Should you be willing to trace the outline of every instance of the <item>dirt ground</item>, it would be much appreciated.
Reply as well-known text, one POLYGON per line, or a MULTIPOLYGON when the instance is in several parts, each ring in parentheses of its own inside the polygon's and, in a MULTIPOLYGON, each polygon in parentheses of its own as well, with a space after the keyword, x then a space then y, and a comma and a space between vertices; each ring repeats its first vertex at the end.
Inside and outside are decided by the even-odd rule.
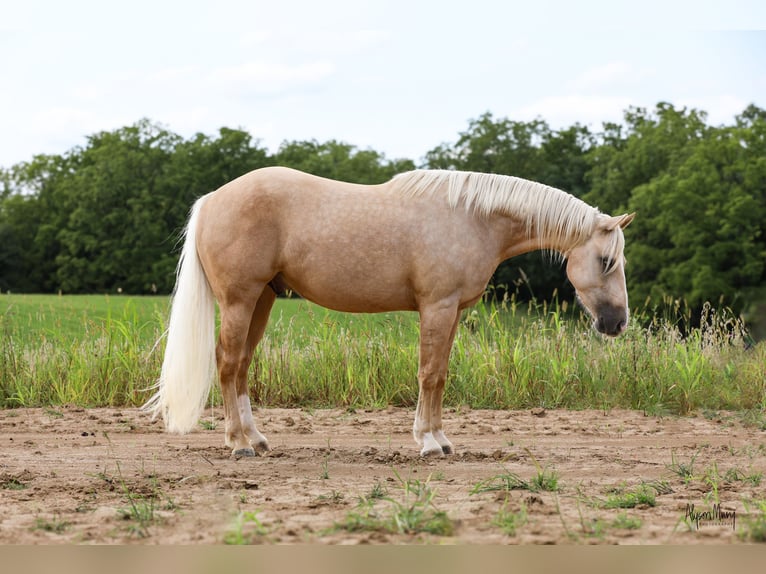
POLYGON ((413 410, 392 408, 383 411, 260 409, 255 413, 260 430, 269 438, 272 450, 262 457, 234 459, 223 445, 222 410, 216 409, 196 432, 183 436, 165 434, 161 424, 136 409, 88 409, 74 408, 0 410, 0 543, 5 544, 168 544, 172 543, 445 544, 461 543, 502 544, 729 544, 746 540, 756 514, 751 501, 766 498, 766 432, 743 426, 736 416, 655 417, 632 411, 526 411, 448 410, 444 425, 457 454, 437 459, 421 459, 410 434, 413 410), (452 533, 396 532, 394 517, 406 510, 448 517, 452 533), (477 485, 501 485, 500 475, 529 481, 542 472, 557 478, 556 491, 517 488, 474 493, 477 485), (606 508, 626 493, 641 491, 654 495, 654 506, 644 501, 630 508, 606 508), (691 504, 696 512, 713 512, 720 502, 719 524, 701 519, 698 529, 687 516, 691 504), (520 516, 514 534, 507 534, 496 523, 503 514, 520 516), (372 500, 366 515, 359 505, 361 496, 372 500), (378 523, 363 525, 358 516, 378 517, 378 523), (355 532, 338 525, 358 523, 355 532))

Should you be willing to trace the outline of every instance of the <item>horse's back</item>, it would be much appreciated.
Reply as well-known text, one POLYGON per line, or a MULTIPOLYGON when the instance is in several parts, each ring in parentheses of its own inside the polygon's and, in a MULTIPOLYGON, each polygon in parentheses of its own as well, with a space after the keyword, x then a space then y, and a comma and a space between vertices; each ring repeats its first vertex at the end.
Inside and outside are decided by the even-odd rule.
POLYGON ((207 268, 221 269, 219 274, 243 283, 266 284, 278 274, 291 287, 307 298, 327 307, 347 311, 378 311, 416 308, 420 300, 442 297, 443 293, 461 292, 460 299, 472 300, 481 293, 496 264, 493 254, 486 252, 486 232, 484 223, 464 210, 453 210, 447 202, 427 196, 405 195, 392 184, 368 186, 335 181, 283 167, 270 167, 253 171, 227 184, 212 194, 204 207, 205 220, 199 235, 198 246, 207 268))

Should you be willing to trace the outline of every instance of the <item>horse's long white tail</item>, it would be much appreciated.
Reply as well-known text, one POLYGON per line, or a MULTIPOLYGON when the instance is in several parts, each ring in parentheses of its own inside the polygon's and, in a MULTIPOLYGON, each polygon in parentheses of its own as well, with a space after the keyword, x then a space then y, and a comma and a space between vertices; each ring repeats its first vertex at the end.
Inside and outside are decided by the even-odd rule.
POLYGON ((195 427, 204 408, 215 374, 215 300, 196 251, 196 234, 199 212, 207 196, 203 196, 194 204, 185 232, 185 240, 179 262, 167 334, 167 342, 157 392, 142 408, 152 412, 153 416, 162 415, 168 432, 187 433, 195 427))

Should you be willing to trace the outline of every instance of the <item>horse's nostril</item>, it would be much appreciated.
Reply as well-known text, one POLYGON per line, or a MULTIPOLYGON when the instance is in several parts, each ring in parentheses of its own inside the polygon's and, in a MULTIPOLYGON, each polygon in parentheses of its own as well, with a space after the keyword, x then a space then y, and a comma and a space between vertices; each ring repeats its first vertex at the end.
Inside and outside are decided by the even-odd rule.
POLYGON ((616 333, 620 333, 624 331, 626 327, 626 321, 624 320, 622 320, 618 322, 616 331, 618 332, 616 333))

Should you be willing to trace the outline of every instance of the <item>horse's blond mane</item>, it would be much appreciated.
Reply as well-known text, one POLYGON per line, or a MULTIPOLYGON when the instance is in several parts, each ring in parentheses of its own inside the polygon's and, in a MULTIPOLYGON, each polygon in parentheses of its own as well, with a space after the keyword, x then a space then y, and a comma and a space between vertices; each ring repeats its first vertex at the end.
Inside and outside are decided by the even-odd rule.
MULTIPOLYGON (((565 252, 586 240, 592 235, 600 214, 598 210, 579 199, 561 190, 543 184, 512 176, 448 170, 414 170, 397 175, 391 180, 404 195, 443 197, 453 209, 463 205, 467 210, 486 215, 499 213, 520 218, 526 226, 528 235, 539 237, 541 241, 559 246, 556 251, 565 252)), ((622 249, 621 235, 616 233, 609 258, 614 260, 622 249)))

